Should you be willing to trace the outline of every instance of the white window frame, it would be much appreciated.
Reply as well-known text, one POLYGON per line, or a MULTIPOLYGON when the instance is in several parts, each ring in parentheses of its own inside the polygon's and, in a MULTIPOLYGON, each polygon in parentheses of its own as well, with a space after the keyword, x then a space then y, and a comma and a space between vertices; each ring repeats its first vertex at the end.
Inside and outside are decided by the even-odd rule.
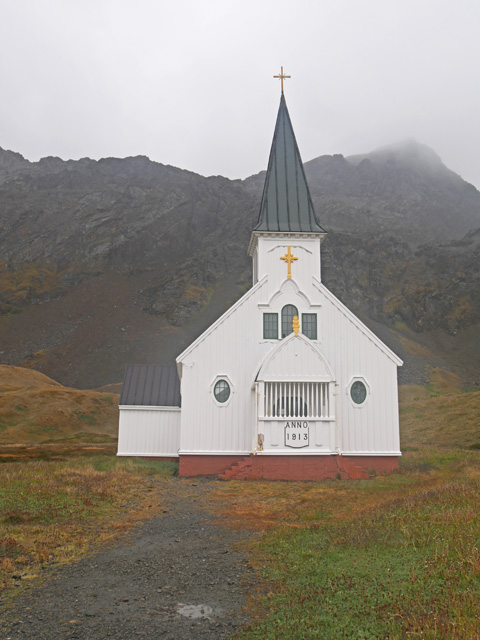
POLYGON ((222 408, 226 407, 230 404, 234 392, 234 388, 232 382, 230 378, 227 374, 218 374, 214 379, 210 386, 210 392, 212 396, 214 402, 218 407, 222 408), (230 388, 230 394, 227 400, 223 403, 219 402, 215 396, 214 389, 217 382, 221 381, 222 380, 227 382, 230 388))

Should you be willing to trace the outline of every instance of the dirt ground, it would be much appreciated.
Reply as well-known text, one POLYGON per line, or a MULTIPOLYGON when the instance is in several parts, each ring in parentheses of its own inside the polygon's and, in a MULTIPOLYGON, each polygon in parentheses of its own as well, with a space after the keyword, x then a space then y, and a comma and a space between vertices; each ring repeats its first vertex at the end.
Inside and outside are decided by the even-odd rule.
POLYGON ((173 640, 230 638, 249 619, 245 608, 248 591, 253 587, 254 579, 240 544, 252 534, 225 527, 212 512, 211 492, 216 482, 208 479, 174 479, 162 514, 138 526, 127 537, 117 540, 116 544, 86 557, 75 563, 52 571, 41 584, 32 586, 0 609, 0 636, 2 640, 69 638, 83 640, 146 638, 173 640))

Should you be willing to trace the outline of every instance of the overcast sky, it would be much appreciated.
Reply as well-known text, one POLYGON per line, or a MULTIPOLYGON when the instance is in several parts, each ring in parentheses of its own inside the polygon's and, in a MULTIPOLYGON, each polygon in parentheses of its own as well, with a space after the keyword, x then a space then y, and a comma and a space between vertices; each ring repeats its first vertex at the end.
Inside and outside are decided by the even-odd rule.
POLYGON ((32 161, 50 155, 68 158, 146 155, 156 161, 208 175, 220 174, 232 178, 244 178, 266 168, 280 94, 280 82, 272 78, 282 67, 293 78, 285 83, 285 94, 303 161, 331 153, 359 154, 411 137, 433 148, 449 167, 480 188, 480 34, 480 0, 149 0, 0 0, 0 147, 16 151, 32 161))

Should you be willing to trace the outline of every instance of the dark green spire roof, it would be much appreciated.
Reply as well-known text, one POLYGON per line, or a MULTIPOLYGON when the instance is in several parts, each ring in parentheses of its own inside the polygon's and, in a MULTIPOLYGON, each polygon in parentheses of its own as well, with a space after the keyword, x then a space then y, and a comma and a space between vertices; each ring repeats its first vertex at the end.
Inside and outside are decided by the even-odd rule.
POLYGON ((282 93, 269 160, 258 221, 254 231, 279 232, 294 232, 325 233, 316 220, 312 201, 307 183, 303 165, 283 93, 282 93))

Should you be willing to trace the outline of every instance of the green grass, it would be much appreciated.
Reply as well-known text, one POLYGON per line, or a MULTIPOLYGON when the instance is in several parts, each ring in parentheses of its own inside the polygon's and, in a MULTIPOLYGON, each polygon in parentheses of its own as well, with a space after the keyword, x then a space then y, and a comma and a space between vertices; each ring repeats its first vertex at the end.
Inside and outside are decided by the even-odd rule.
POLYGON ((429 396, 432 397, 440 397, 441 394, 435 390, 435 388, 433 384, 427 384, 425 387, 429 396))
POLYGON ((173 476, 176 470, 175 463, 124 459, 100 451, 88 456, 86 446, 82 456, 79 450, 75 458, 73 450, 51 448, 44 452, 48 459, 29 458, 33 453, 26 449, 22 460, 22 451, 12 452, 12 458, 5 458, 5 463, 0 466, 0 588, 16 586, 15 575, 36 577, 40 570, 52 562, 61 563, 72 561, 93 547, 132 526, 135 518, 154 515, 160 501, 152 502, 152 486, 162 489, 164 482, 173 476))
POLYGON ((480 454, 472 451, 442 451, 429 449, 408 453, 399 473, 382 480, 313 483, 304 489, 299 483, 271 489, 268 496, 257 485, 256 500, 263 506, 269 499, 277 519, 250 548, 264 583, 266 595, 255 598, 254 622, 238 636, 243 640, 264 639, 287 639, 291 640, 389 638, 462 639, 480 637, 480 454))
POLYGON ((97 471, 110 472, 120 467, 121 468, 138 474, 144 476, 173 476, 177 475, 178 467, 178 463, 171 461, 148 460, 137 458, 116 458, 109 456, 99 456, 98 458, 92 459, 91 464, 97 471))
POLYGON ((118 473, 146 476, 156 475, 171 476, 174 472, 174 463, 153 461, 133 460, 120 460, 111 456, 104 456, 51 463, 31 462, 19 474, 13 465, 10 469, 5 468, 4 476, 7 481, 0 486, 0 522, 7 523, 33 522, 46 523, 58 523, 85 518, 93 518, 119 498, 117 494, 112 488, 110 481, 118 473))
POLYGON ((92 423, 96 423, 97 421, 97 417, 93 415, 84 413, 80 411, 76 411, 75 414, 80 420, 83 420, 92 423))

